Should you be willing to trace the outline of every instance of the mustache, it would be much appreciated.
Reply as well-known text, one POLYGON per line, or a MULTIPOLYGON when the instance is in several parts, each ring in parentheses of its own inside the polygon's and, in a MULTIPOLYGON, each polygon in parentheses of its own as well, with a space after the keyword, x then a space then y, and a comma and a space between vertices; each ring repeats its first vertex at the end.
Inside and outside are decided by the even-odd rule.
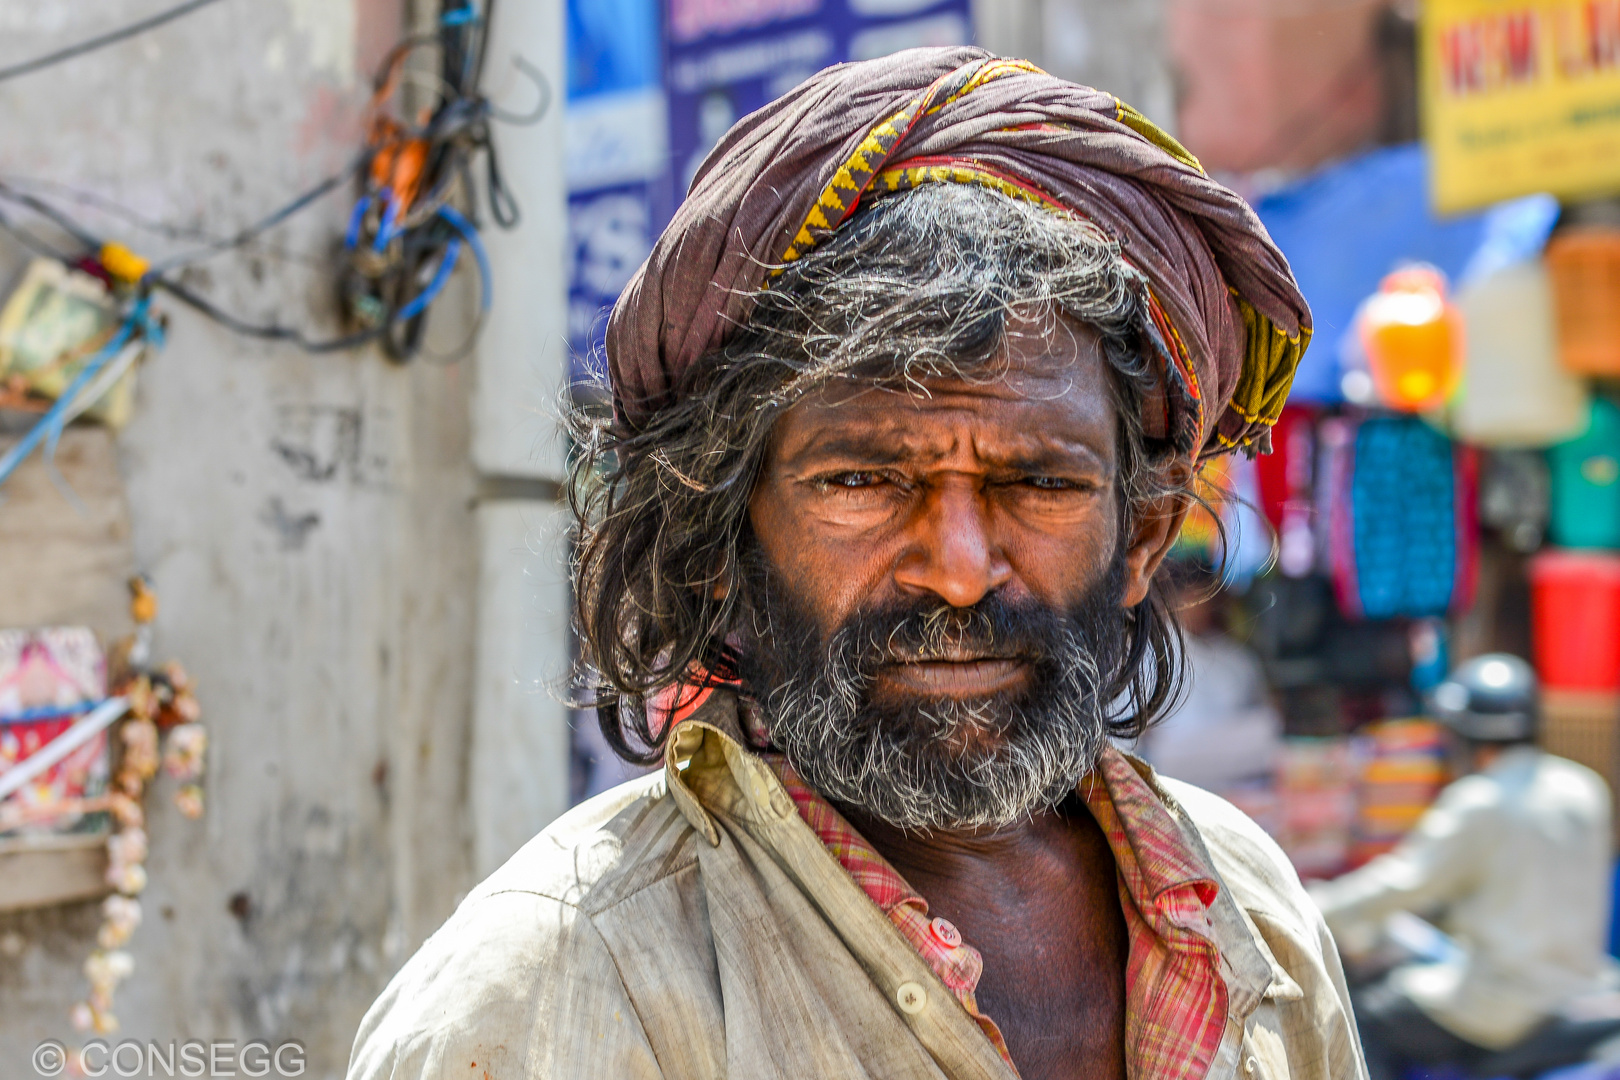
POLYGON ((1039 664, 1055 662, 1063 652, 1069 628, 1066 614, 1033 597, 1014 598, 992 592, 970 607, 958 608, 937 601, 893 604, 859 612, 839 627, 823 645, 828 653, 840 657, 848 669, 868 675, 894 664, 988 660, 1017 660, 1039 664))

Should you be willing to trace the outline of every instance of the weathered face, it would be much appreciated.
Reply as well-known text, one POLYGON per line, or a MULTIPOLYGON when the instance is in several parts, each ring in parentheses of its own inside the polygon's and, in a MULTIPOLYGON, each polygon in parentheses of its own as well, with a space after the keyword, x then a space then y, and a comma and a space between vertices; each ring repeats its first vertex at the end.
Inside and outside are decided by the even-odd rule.
MULTIPOLYGON (((1005 367, 977 382, 928 380, 919 391, 890 391, 843 381, 794 406, 778 422, 750 507, 750 521, 769 578, 756 586, 766 625, 755 675, 779 684, 772 731, 792 757, 842 756, 836 770, 884 768, 903 758, 918 768, 920 787, 973 786, 1040 742, 1037 766, 1018 786, 1071 785, 1101 743, 1103 702, 1095 699, 1099 645, 1106 654, 1123 634, 1124 609, 1140 602, 1176 523, 1160 514, 1121 537, 1116 405, 1097 335, 1079 324, 1050 320, 1012 324, 1005 367), (850 706, 837 716, 823 707, 841 701, 850 706)), ((1048 796, 1049 791, 998 795, 999 809, 973 812, 973 791, 965 792, 957 814, 984 825, 1031 808, 1010 804, 1048 796)), ((818 779, 837 790, 840 781, 826 772, 818 779)), ((794 761, 813 774, 817 761, 794 761)))
MULTIPOLYGON (((1073 605, 1096 583, 1120 548, 1120 497, 1116 486, 1118 418, 1095 331, 1064 321, 1043 327, 1026 321, 1011 327, 1006 374, 974 383, 929 380, 923 395, 840 383, 793 407, 780 420, 751 503, 751 524, 764 553, 788 587, 808 603, 822 632, 830 633, 862 609, 924 599, 966 609, 997 589, 1009 599, 1032 598, 1062 609, 1073 605)), ((893 691, 972 695, 1013 685, 1027 675, 1019 665, 965 656, 953 661, 924 663, 884 672, 883 685, 893 691)), ((1162 552, 1162 531, 1148 521, 1125 554, 1124 605, 1140 603, 1162 552)))

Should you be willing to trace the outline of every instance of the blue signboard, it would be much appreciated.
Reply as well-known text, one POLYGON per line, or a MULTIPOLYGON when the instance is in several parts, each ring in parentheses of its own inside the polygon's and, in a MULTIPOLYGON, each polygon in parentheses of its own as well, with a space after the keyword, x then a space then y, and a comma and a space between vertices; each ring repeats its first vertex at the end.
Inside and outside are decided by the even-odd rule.
POLYGON ((684 195, 702 159, 738 118, 765 105, 823 67, 848 60, 865 60, 921 45, 957 45, 971 42, 970 0, 668 0, 666 86, 668 97, 671 195, 677 202, 684 195))
POLYGON ((602 346, 607 315, 624 286, 650 251, 653 240, 668 217, 667 148, 660 0, 567 0, 568 45, 567 169, 571 258, 569 298, 569 339, 574 358, 573 381, 590 382, 602 365, 602 346))

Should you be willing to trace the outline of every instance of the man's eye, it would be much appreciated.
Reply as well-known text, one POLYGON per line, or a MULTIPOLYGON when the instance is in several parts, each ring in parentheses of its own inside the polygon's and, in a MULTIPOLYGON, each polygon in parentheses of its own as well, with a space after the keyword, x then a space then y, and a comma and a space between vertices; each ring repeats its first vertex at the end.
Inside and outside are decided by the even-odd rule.
POLYGON ((823 482, 829 486, 853 489, 873 486, 883 482, 884 478, 880 473, 868 471, 854 471, 835 474, 825 478, 823 482))
POLYGON ((1056 491, 1072 489, 1076 486, 1070 481, 1059 477, 1045 476, 1029 476, 1024 478, 1024 483, 1040 490, 1056 491))

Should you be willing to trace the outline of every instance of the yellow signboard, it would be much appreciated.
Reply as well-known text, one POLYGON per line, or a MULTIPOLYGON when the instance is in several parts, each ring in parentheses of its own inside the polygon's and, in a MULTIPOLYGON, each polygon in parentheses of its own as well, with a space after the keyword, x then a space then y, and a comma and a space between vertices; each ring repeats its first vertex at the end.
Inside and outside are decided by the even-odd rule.
POLYGON ((1421 19, 1421 68, 1424 138, 1430 150, 1432 199, 1438 212, 1455 212, 1542 190, 1569 197, 1620 194, 1620 0, 1423 0, 1421 19))

